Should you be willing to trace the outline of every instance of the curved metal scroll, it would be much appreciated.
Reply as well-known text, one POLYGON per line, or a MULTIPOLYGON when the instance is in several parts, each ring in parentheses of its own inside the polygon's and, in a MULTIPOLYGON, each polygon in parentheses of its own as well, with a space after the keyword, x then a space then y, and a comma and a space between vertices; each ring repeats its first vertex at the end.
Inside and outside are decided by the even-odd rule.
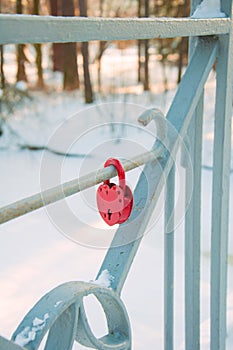
POLYGON ((38 301, 36 305, 30 310, 12 336, 12 340, 17 344, 22 346, 22 349, 37 350, 48 331, 48 335, 44 350, 52 350, 56 349, 63 350, 71 350, 75 340, 86 346, 102 350, 131 350, 131 334, 129 321, 125 307, 117 294, 109 288, 102 287, 91 283, 79 282, 68 282, 57 287, 48 293, 38 301), (99 339, 96 338, 90 328, 83 304, 83 297, 93 294, 101 303, 106 316, 108 328, 108 334, 99 339))

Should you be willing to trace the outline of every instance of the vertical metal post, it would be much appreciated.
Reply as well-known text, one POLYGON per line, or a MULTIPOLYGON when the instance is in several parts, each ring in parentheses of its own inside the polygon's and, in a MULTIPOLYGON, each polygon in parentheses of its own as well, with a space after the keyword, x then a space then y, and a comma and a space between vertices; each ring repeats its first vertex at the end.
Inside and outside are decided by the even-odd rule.
POLYGON ((175 169, 174 164, 167 178, 166 185, 165 211, 164 226, 164 291, 164 350, 173 350, 174 346, 174 208, 175 186, 175 169), (167 230, 169 224, 169 233, 167 230))
MULTIPOLYGON (((186 350, 200 350, 200 242, 201 220, 201 170, 202 148, 203 113, 203 92, 202 92, 187 133, 188 145, 189 152, 193 168, 186 168, 186 208, 187 210, 185 220, 185 346, 186 350), (190 203, 188 202, 190 198, 190 191, 192 191, 190 203)), ((189 57, 192 56, 196 42, 202 39, 194 38, 190 38, 189 45, 189 57)), ((197 6, 202 1, 198 0, 191 0, 191 14, 194 12, 197 6)))
MULTIPOLYGON (((232 95, 232 76, 233 66, 232 62, 233 52, 233 35, 231 26, 231 33, 219 37, 219 52, 217 62, 217 79, 216 94, 215 117, 214 146, 214 152, 213 167, 214 171, 213 176, 212 219, 211 246, 211 350, 225 350, 226 326, 226 302, 227 280, 227 263, 228 241, 229 205, 229 188, 230 166, 231 138, 232 95)), ((232 17, 232 0, 221 0, 221 10, 226 13, 229 17, 232 17)))
POLYGON ((185 338, 186 350, 198 350, 200 347, 200 242, 201 220, 201 173, 202 133, 203 111, 203 93, 198 105, 191 121, 188 133, 189 147, 189 152, 192 162, 192 168, 186 168, 186 206, 187 210, 185 220, 185 338), (192 191, 190 204, 188 201, 190 198, 190 191, 192 191))

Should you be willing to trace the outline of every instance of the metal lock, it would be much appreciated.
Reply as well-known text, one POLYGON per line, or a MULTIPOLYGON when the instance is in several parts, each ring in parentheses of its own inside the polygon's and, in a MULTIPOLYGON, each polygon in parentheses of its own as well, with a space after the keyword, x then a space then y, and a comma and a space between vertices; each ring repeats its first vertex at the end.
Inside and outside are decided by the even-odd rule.
POLYGON ((98 187, 96 199, 97 199, 97 206, 100 214, 104 221, 110 226, 117 224, 121 224, 127 220, 131 213, 133 205, 133 195, 131 189, 126 185, 125 178, 125 172, 119 160, 111 158, 105 162, 104 167, 112 165, 116 168, 118 175, 119 181, 119 185, 112 183, 108 180, 107 180, 102 184, 98 187))

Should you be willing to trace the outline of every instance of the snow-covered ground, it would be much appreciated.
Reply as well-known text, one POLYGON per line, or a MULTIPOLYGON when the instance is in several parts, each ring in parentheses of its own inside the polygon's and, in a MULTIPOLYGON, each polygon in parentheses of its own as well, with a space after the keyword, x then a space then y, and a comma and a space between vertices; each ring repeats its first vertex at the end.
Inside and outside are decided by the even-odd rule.
MULTIPOLYGON (((4 136, 0 138, 0 145, 8 148, 0 150, 1 173, 0 171, 1 191, 0 205, 2 206, 51 186, 87 173, 102 166, 105 160, 110 157, 129 158, 150 148, 153 143, 155 131, 154 124, 144 130, 137 125, 137 118, 146 108, 157 107, 166 113, 176 89, 161 94, 162 71, 159 64, 152 60, 154 73, 152 79, 154 93, 142 93, 142 87, 135 84, 132 89, 134 93, 104 96, 99 95, 95 103, 90 107, 85 106, 79 92, 67 94, 56 91, 45 94, 33 92, 34 101, 20 108, 9 120, 10 125, 20 137, 13 136, 6 128, 4 136), (88 157, 62 157, 48 152, 21 150, 16 146, 25 143, 35 146, 48 144, 53 149, 74 154, 88 154, 88 157)), ((1 281, 0 304, 0 334, 9 338, 23 317, 39 298, 51 289, 64 282, 74 280, 89 281, 95 278, 115 229, 108 229, 102 222, 96 210, 95 201, 96 186, 64 201, 69 211, 75 214, 77 226, 74 232, 56 222, 56 204, 47 209, 41 209, 2 225, 0 229, 0 277, 1 281)), ((161 200, 152 218, 130 271, 123 290, 122 297, 130 317, 133 335, 133 350, 162 349, 163 342, 163 221, 161 200)), ((212 172, 206 167, 202 173, 202 226, 201 293, 202 349, 208 349, 210 281, 210 240, 211 188, 212 172)), ((183 222, 179 220, 175 237, 175 349, 181 348, 184 340, 184 243, 183 222)), ((134 49, 125 50, 120 56, 119 51, 112 47, 105 53, 103 62, 108 86, 123 86, 125 90, 131 81, 136 81, 136 69, 131 69, 137 59, 134 49)), ((204 126, 203 164, 211 167, 212 161, 213 132, 214 120, 213 115, 215 75, 212 71, 206 87, 204 126)), ((233 297, 233 234, 233 175, 231 175, 231 190, 228 289, 229 298, 228 307, 229 334, 227 339, 228 349, 232 349, 233 339, 233 297)), ((92 299, 88 309, 92 312, 92 321, 97 335, 103 334, 104 324, 98 321, 100 317, 92 299)), ((127 182, 134 188, 141 169, 127 173, 127 182)), ((170 87, 174 86, 176 72, 174 68, 167 68, 170 81, 170 87)), ((182 184, 185 172, 176 161, 179 172, 178 185, 182 184)), ((84 349, 80 345, 75 345, 75 349, 84 349)), ((230 163, 233 168, 233 155, 230 163)))

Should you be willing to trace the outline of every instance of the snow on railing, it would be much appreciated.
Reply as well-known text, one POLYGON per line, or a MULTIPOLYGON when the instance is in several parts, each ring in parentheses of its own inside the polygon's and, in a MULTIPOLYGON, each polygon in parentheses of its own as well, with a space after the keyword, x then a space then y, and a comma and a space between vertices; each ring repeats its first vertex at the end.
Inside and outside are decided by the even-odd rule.
MULTIPOLYGON (((227 245, 228 231, 230 155, 231 136, 230 131, 232 104, 232 59, 233 55, 232 22, 232 1, 222 0, 221 5, 216 1, 205 0, 196 10, 197 1, 192 1, 193 18, 118 19, 88 18, 61 18, 30 16, 0 15, 0 43, 20 43, 142 39, 161 37, 192 36, 191 47, 191 59, 166 117, 166 135, 155 142, 151 151, 122 163, 126 171, 143 164, 145 165, 134 191, 134 207, 129 220, 118 228, 95 281, 87 283, 83 282, 68 282, 54 289, 43 297, 26 316, 14 333, 11 342, 0 337, 0 346, 1 350, 38 349, 43 338, 48 331, 46 350, 63 349, 71 349, 75 340, 88 347, 99 349, 131 349, 131 333, 128 315, 120 298, 122 288, 141 241, 144 232, 162 190, 166 184, 165 208, 164 297, 164 350, 173 350, 174 327, 174 209, 175 174, 174 161, 179 148, 183 143, 184 138, 189 140, 188 145, 192 167, 185 160, 186 181, 185 185, 187 210, 185 219, 185 349, 199 350, 200 346, 200 226, 201 204, 201 175, 203 96, 204 87, 210 71, 217 58, 217 83, 216 94, 213 181, 212 220, 211 277, 211 316, 210 321, 211 333, 210 350, 224 350, 226 335, 227 245), (101 304, 106 315, 108 326, 108 334, 100 339, 95 337, 90 328, 83 304, 83 297, 93 293, 101 304), (206 18, 211 7, 211 14, 220 18, 206 18)), ((55 188, 20 201, 1 209, 1 222, 6 222, 12 218, 66 197, 116 175, 112 166, 55 188)))
POLYGON ((6 15, 0 14, 0 44, 27 43, 64 42, 76 42, 100 40, 105 41, 146 39, 197 36, 228 34, 231 27, 231 22, 229 18, 184 18, 95 18, 73 17, 31 16, 33 15, 6 15))

